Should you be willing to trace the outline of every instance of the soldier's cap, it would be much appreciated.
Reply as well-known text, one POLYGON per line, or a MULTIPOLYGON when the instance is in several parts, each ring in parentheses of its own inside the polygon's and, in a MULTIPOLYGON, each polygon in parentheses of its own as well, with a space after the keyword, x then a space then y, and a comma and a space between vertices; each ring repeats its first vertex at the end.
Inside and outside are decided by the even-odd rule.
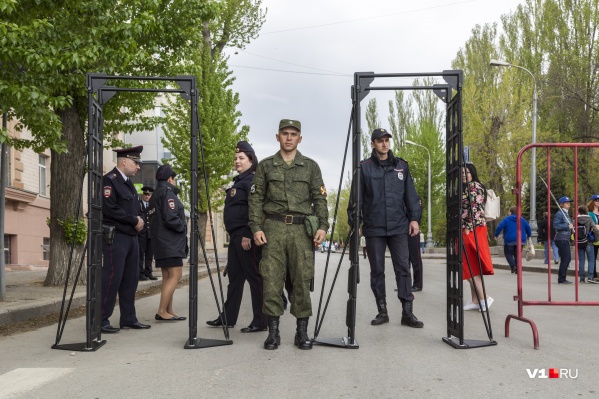
POLYGON ((244 141, 239 141, 236 146, 236 153, 243 152, 251 152, 253 153, 254 151, 250 144, 248 142, 244 141))
POLYGON ((279 124, 279 130, 280 130, 286 127, 291 127, 295 128, 301 132, 301 122, 297 120, 287 119, 282 119, 279 124))
POLYGON ((385 137, 385 136, 392 137, 392 134, 388 131, 384 129, 380 128, 376 128, 378 129, 373 130, 371 137, 371 141, 373 141, 380 138, 385 137))
POLYGON ((152 194, 154 191, 155 190, 151 187, 147 186, 144 186, 141 188, 142 194, 152 194))
POLYGON ((137 147, 133 147, 124 149, 115 149, 113 150, 117 155, 118 158, 128 158, 138 163, 142 163, 141 156, 141 154, 143 150, 143 146, 135 146, 137 147))
POLYGON ((591 196, 590 199, 591 201, 598 200, 599 198, 599 194, 595 194, 591 196))
POLYGON ((164 164, 159 167, 156 173, 156 179, 159 181, 167 181, 170 177, 174 177, 177 175, 176 174, 173 170, 170 165, 166 164, 164 164))
POLYGON ((574 201, 570 199, 566 196, 562 196, 564 197, 560 197, 558 201, 560 205, 567 202, 572 202, 574 201))

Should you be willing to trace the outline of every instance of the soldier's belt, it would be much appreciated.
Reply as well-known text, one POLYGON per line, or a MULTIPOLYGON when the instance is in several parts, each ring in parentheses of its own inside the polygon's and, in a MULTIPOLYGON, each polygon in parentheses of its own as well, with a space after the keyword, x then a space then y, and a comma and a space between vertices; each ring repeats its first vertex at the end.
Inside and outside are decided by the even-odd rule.
POLYGON ((282 222, 286 224, 303 224, 304 222, 305 216, 286 215, 272 214, 266 214, 266 219, 268 219, 282 222))

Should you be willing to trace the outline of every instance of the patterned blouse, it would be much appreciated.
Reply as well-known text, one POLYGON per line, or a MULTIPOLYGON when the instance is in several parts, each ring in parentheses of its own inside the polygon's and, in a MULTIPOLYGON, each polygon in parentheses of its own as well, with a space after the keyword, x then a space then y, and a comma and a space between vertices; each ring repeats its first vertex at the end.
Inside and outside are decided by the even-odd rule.
POLYGON ((462 197, 462 229, 469 229, 471 232, 474 228, 475 224, 478 227, 487 225, 485 214, 485 189, 479 182, 471 182, 467 183, 467 190, 464 191, 462 197), (470 210, 470 205, 472 203, 474 219, 474 224, 470 210))

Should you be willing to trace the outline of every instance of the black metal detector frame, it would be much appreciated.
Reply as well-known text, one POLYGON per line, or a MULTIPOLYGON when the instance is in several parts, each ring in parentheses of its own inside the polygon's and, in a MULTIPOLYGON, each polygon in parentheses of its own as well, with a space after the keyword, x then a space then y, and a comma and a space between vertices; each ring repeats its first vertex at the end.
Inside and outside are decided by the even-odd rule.
MULTIPOLYGON (((446 105, 446 135, 447 155, 446 160, 447 182, 447 288, 447 336, 442 340, 456 348, 466 348, 495 345, 495 341, 485 341, 463 340, 463 291, 461 262, 462 254, 461 215, 461 197, 462 193, 461 170, 463 163, 462 119, 462 105, 461 100, 463 77, 463 70, 445 70, 441 72, 421 73, 390 73, 358 72, 354 74, 354 83, 351 89, 352 107, 352 150, 353 190, 352 194, 356 204, 354 216, 355 226, 361 226, 361 217, 360 212, 362 200, 360 191, 361 181, 360 165, 361 159, 361 102, 371 91, 406 90, 432 90, 446 105), (370 86, 375 78, 421 78, 424 77, 441 77, 448 83, 429 86, 370 86), (456 93, 452 97, 453 89, 456 93)), ((339 338, 315 339, 315 343, 351 349, 360 348, 355 336, 357 287, 359 280, 359 234, 352 234, 350 249, 350 266, 348 274, 348 290, 349 298, 347 302, 346 320, 349 335, 339 338)))
MULTIPOLYGON (((124 76, 111 76, 104 74, 88 73, 86 77, 88 96, 88 141, 87 145, 88 173, 88 232, 86 248, 87 255, 86 331, 86 339, 85 343, 67 344, 59 344, 61 332, 52 348, 73 351, 95 351, 107 342, 101 338, 101 284, 102 262, 102 194, 103 160, 103 106, 118 92, 176 93, 181 95, 186 102, 190 103, 191 131, 191 174, 190 213, 191 217, 190 248, 189 327, 189 337, 184 348, 200 348, 233 344, 230 339, 222 340, 204 339, 197 337, 197 325, 198 299, 197 294, 198 280, 198 212, 197 208, 198 194, 198 133, 200 129, 200 122, 198 112, 198 94, 195 76, 159 77, 124 76), (176 82, 180 89, 149 88, 124 88, 104 85, 109 80, 156 81, 176 82)), ((63 320, 66 322, 72 298, 72 294, 63 320)), ((59 331, 65 326, 59 324, 59 331)), ((63 295, 63 308, 66 301, 63 295)), ((207 261, 205 249, 204 255, 207 261)))

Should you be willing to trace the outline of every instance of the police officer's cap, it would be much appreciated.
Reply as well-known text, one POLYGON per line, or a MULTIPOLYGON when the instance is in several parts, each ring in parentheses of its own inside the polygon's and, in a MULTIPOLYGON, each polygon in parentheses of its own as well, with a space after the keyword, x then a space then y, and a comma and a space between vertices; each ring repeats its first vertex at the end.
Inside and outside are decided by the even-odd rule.
POLYGON ((151 194, 155 191, 154 190, 152 187, 147 186, 143 186, 141 189, 141 190, 144 195, 151 194))
POLYGON ((279 124, 279 130, 280 130, 286 127, 291 127, 295 128, 301 132, 301 122, 297 120, 287 119, 282 119, 279 124))
POLYGON ((168 164, 164 164, 159 167, 156 173, 156 179, 160 181, 167 181, 170 177, 174 177, 177 175, 176 174, 173 170, 168 164))
POLYGON ((377 139, 379 139, 386 136, 388 137, 392 137, 392 134, 388 131, 384 129, 380 128, 376 128, 372 133, 371 137, 371 141, 373 141, 377 139))
POLYGON ((236 146, 236 153, 243 152, 251 152, 253 153, 254 151, 250 144, 245 141, 239 141, 236 146))
POLYGON ((113 150, 117 155, 118 158, 128 158, 138 163, 142 163, 141 156, 141 154, 143 150, 143 146, 135 146, 137 147, 133 147, 124 149, 115 149, 113 150))

